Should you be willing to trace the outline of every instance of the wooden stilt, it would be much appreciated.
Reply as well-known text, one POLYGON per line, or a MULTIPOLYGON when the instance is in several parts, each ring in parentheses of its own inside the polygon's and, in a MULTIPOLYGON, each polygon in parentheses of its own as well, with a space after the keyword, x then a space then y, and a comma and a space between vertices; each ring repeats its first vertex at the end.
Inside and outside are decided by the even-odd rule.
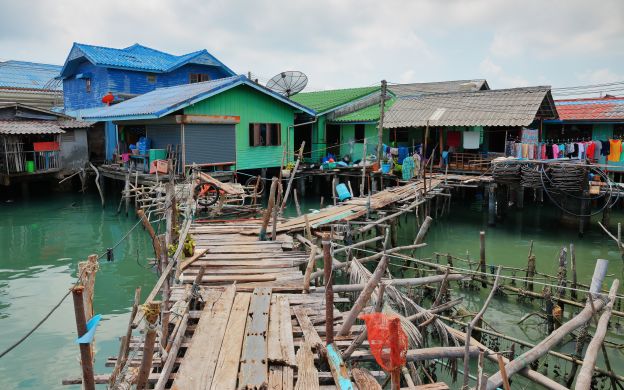
MULTIPOLYGON (((95 390, 95 384, 94 377, 92 352, 90 343, 80 343, 80 349, 83 387, 87 390, 95 390)), ((85 314, 84 299, 83 295, 84 287, 82 286, 77 286, 72 289, 77 332, 79 338, 87 333, 87 322, 85 314)))

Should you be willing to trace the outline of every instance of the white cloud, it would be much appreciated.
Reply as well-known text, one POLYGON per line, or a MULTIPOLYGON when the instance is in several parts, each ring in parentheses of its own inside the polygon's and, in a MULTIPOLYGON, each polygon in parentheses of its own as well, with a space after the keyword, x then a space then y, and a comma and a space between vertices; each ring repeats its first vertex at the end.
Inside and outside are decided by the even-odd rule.
POLYGON ((579 81, 586 84, 600 84, 616 82, 624 80, 624 74, 616 73, 607 68, 600 68, 602 69, 589 70, 581 73, 577 75, 579 81))
POLYGON ((525 79, 519 76, 508 74, 501 66, 496 64, 488 56, 480 63, 479 68, 485 78, 489 81, 490 85, 496 88, 506 88, 528 86, 529 82, 525 79))

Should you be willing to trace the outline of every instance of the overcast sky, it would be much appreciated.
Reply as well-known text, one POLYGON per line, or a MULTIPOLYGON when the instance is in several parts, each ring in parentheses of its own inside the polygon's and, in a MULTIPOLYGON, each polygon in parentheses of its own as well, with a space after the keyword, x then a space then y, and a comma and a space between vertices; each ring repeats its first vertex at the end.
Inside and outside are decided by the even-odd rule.
POLYGON ((309 76, 308 90, 373 85, 385 78, 390 82, 417 82, 477 78, 486 78, 492 88, 532 85, 550 85, 557 87, 624 81, 624 0, 618 0, 527 0, 519 1, 485 0, 466 1, 440 0, 385 1, 351 0, 334 1, 324 0, 303 1, 289 0, 220 0, 214 1, 170 0, 0 0, 0 60, 13 59, 62 64, 73 42, 123 48, 137 42, 176 55, 205 48, 235 71, 242 74, 251 71, 263 81, 283 70, 301 70, 309 76))

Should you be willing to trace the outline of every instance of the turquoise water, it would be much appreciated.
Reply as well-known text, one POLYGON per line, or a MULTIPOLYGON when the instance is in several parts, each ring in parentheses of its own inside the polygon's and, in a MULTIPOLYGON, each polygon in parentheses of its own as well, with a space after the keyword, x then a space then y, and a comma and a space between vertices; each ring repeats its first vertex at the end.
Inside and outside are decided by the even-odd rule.
MULTIPOLYGON (((109 207, 103 210, 96 195, 33 193, 32 200, 0 204, 0 350, 5 348, 29 329, 59 300, 75 280, 77 263, 93 253, 99 254, 121 238, 136 222, 135 218, 115 215, 118 195, 109 194, 109 207)), ((478 259, 480 229, 486 231, 487 262, 520 267, 526 266, 529 243, 533 239, 538 271, 555 274, 557 266, 556 260, 561 245, 575 244, 580 281, 589 282, 596 257, 610 260, 608 282, 614 277, 622 277, 622 261, 613 242, 604 235, 594 221, 582 239, 577 236, 577 227, 566 227, 560 223, 556 210, 526 202, 524 211, 510 209, 507 219, 493 227, 487 227, 485 212, 477 202, 465 202, 455 196, 450 215, 435 220, 427 238, 428 246, 417 255, 430 258, 435 251, 478 259)), ((139 226, 115 251, 115 262, 102 261, 96 280, 95 311, 105 316, 96 334, 96 373, 107 373, 111 369, 104 367, 105 359, 118 351, 118 338, 125 331, 135 287, 142 286, 144 299, 156 280, 155 272, 145 268, 146 259, 153 256, 149 236, 139 226)), ((0 389, 61 389, 61 379, 80 376, 73 309, 70 297, 25 343, 0 360, 0 389)), ((538 302, 518 304, 515 296, 496 297, 483 317, 493 328, 511 336, 534 343, 543 338, 545 327, 536 320, 529 320, 526 326, 518 326, 517 322, 524 314, 539 310, 538 302)), ((452 296, 464 296, 464 306, 471 311, 478 311, 488 291, 461 290, 454 286, 452 296)), ((411 243, 416 231, 414 217, 401 220, 399 239, 401 244, 411 243)), ((609 348, 609 356, 616 372, 624 372, 624 357, 620 351, 609 348)), ((615 342, 624 343, 618 320, 607 338, 615 342)), ((305 199, 303 209, 318 208, 318 199, 305 199)), ((611 223, 624 222, 623 213, 614 213, 611 223)), ((554 360, 550 358, 548 375, 553 376, 554 360)), ((561 349, 570 352, 575 345, 568 343, 561 349)), ((508 349, 511 344, 502 342, 500 349, 508 349)), ((294 210, 288 209, 286 215, 294 215, 294 210)), ((392 274, 399 274, 395 266, 392 274)), ((561 373, 567 369, 562 363, 561 373)), ((541 286, 536 285, 536 291, 541 291, 541 286)))
MULTIPOLYGON (((93 253, 100 254, 119 240, 137 221, 132 217, 116 216, 112 205, 103 210, 96 196, 75 194, 34 194, 31 200, 0 204, 0 349, 6 348, 39 321, 59 300, 76 279, 77 263, 93 253)), ((109 264, 104 257, 96 277, 96 289, 94 303, 95 312, 105 316, 96 333, 96 373, 106 372, 111 369, 104 367, 105 358, 116 354, 119 346, 117 338, 125 332, 135 287, 143 287, 143 298, 147 295, 155 280, 155 272, 144 268, 147 257, 153 257, 149 237, 140 226, 114 250, 115 260, 109 264)), ((60 389, 63 377, 80 377, 79 352, 75 341, 76 333, 71 295, 50 318, 27 340, 0 360, 0 389, 60 389)))

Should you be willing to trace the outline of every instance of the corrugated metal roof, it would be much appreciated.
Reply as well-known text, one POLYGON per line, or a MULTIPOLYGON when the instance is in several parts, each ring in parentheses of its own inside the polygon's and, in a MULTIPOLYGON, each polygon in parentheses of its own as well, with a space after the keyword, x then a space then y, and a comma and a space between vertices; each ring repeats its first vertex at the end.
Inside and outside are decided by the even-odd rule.
POLYGON ((159 88, 151 92, 136 97, 115 105, 80 112, 80 117, 87 120, 98 121, 142 119, 151 119, 158 118, 232 88, 244 84, 253 88, 297 109, 301 110, 313 116, 313 111, 274 92, 249 80, 244 76, 236 76, 227 78, 163 88, 159 88))
POLYGON ((407 97, 399 98, 386 114, 383 126, 387 128, 408 127, 419 127, 426 126, 428 119, 431 126, 527 126, 533 122, 538 115, 546 119, 558 117, 550 91, 550 87, 544 86, 534 87, 454 93, 422 95, 418 97, 407 97))
POLYGON ((434 82, 399 84, 392 84, 388 85, 388 89, 396 96, 402 97, 411 96, 415 96, 425 94, 438 93, 467 92, 483 90, 490 90, 489 85, 485 79, 474 79, 470 80, 461 80, 434 82))
POLYGON ((624 97, 606 97, 602 98, 568 99, 555 101, 560 120, 567 121, 620 121, 624 120, 624 97))
POLYGON ((0 134, 18 135, 25 134, 61 134, 66 132, 59 126, 59 122, 55 121, 51 121, 33 120, 29 121, 25 120, 0 120, 0 134))
MULTIPOLYGON (((364 122, 377 122, 380 117, 380 103, 372 105, 342 116, 334 118, 331 122, 349 123, 364 122)), ((385 108, 387 111, 394 103, 396 99, 395 98, 386 99, 385 108)))
POLYGON ((291 97, 292 100, 312 109, 321 114, 355 100, 371 94, 380 90, 380 86, 369 87, 342 89, 331 90, 311 92, 299 93, 291 97))
POLYGON ((62 91, 62 84, 55 79, 59 74, 62 66, 11 60, 10 61, 0 62, 0 88, 39 90, 47 90, 62 91))
POLYGON ((77 59, 84 57, 94 64, 101 66, 136 70, 156 73, 169 72, 189 62, 222 67, 228 73, 232 76, 236 74, 206 50, 202 50, 178 56, 160 51, 138 44, 120 49, 76 43, 75 42, 60 73, 64 77, 69 76, 72 72, 77 59))

